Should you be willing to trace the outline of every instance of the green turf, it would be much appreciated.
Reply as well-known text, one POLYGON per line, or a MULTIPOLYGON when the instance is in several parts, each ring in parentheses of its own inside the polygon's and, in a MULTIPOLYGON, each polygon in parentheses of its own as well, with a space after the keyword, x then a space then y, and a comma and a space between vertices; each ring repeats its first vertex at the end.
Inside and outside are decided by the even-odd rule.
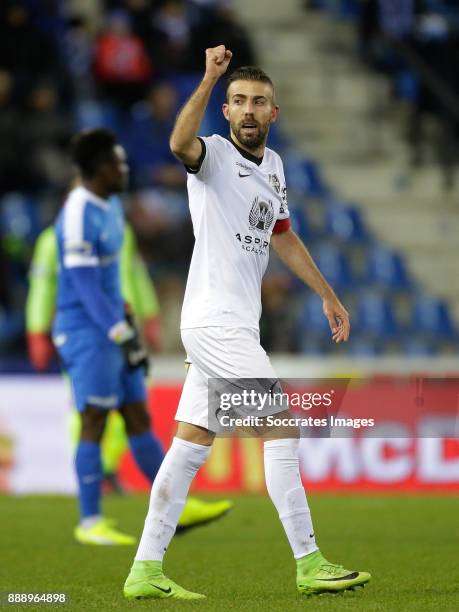
MULTIPOLYGON (((324 611, 328 610, 446 612, 459 610, 458 549, 458 533, 459 499, 453 497, 401 496, 341 496, 311 495, 309 499, 315 522, 315 530, 323 553, 332 561, 342 563, 349 569, 364 569, 373 573, 373 581, 361 592, 307 599, 302 598, 295 592, 294 565, 285 537, 269 500, 259 496, 235 498, 235 509, 221 521, 174 539, 168 554, 165 571, 183 587, 207 594, 207 599, 201 602, 148 601, 128 602, 122 598, 122 586, 134 554, 134 547, 82 547, 72 541, 72 531, 76 518, 75 500, 66 498, 52 497, 0 498, 0 591, 41 592, 67 592, 70 598, 69 605, 51 607, 74 611, 157 610, 199 609, 204 610, 257 612, 301 610, 324 611)), ((148 500, 141 496, 126 498, 106 498, 107 515, 116 517, 125 531, 137 534, 141 531, 148 500)), ((4 606, 5 611, 14 609, 43 610, 52 606, 4 606)))

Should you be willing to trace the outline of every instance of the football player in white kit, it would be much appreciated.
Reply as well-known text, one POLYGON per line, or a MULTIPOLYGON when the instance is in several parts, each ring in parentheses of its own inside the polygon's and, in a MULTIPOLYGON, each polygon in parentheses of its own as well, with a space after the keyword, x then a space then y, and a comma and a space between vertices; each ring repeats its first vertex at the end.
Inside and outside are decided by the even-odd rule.
MULTIPOLYGON (((230 125, 229 138, 216 135, 202 138, 197 136, 211 93, 217 81, 226 71, 233 54, 223 46, 206 50, 206 69, 202 81, 180 112, 170 139, 171 150, 187 167, 189 203, 196 242, 191 262, 182 312, 181 329, 182 339, 191 365, 185 382, 176 417, 178 424, 177 433, 152 486, 149 509, 136 557, 124 586, 126 598, 159 598, 198 599, 205 596, 184 589, 165 576, 162 567, 163 557, 173 535, 192 480, 209 455, 215 434, 208 398, 209 379, 260 379, 277 380, 269 359, 259 342, 259 320, 261 312, 261 284, 271 245, 290 270, 322 298, 324 314, 329 321, 332 340, 338 343, 348 340, 350 330, 349 315, 314 263, 306 248, 290 226, 283 166, 279 155, 266 146, 269 127, 278 118, 279 108, 275 103, 273 83, 264 72, 254 67, 239 68, 230 76, 223 112, 230 125)), ((353 589, 369 581, 370 573, 347 570, 326 560, 317 547, 309 509, 299 470, 298 455, 299 434, 296 428, 290 430, 288 437, 263 426, 256 431, 264 440, 265 475, 268 492, 278 512, 297 564, 297 589, 305 595, 353 589)))

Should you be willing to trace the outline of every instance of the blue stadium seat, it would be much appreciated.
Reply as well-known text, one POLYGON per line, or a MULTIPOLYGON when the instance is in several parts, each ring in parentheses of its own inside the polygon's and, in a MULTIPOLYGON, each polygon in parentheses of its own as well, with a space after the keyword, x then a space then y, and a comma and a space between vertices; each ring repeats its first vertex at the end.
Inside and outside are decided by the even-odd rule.
POLYGON ((299 349, 302 354, 307 356, 318 355, 323 355, 329 353, 329 347, 331 343, 330 339, 320 338, 311 336, 306 333, 301 337, 299 349))
POLYGON ((24 316, 22 312, 8 312, 0 307, 0 349, 4 349, 17 340, 24 334, 24 316))
POLYGON ((427 295, 419 295, 414 302, 412 318, 414 333, 422 333, 435 339, 453 339, 457 337, 457 331, 453 323, 446 303, 440 299, 427 295))
POLYGON ((303 241, 309 241, 311 238, 311 232, 308 221, 307 217, 304 210, 300 207, 295 206, 294 209, 289 205, 291 221, 293 230, 298 234, 303 241))
POLYGON ((346 257, 335 244, 322 243, 313 250, 314 259, 320 270, 330 284, 335 288, 340 290, 350 288, 353 284, 352 276, 350 270, 349 263, 346 257))
POLYGON ((76 107, 74 116, 75 130, 90 129, 99 127, 108 128, 118 133, 120 126, 120 122, 119 111, 107 102, 98 102, 94 100, 86 100, 79 103, 76 107))
POLYGON ((435 355, 436 352, 434 343, 432 341, 414 336, 412 337, 406 338, 402 345, 403 352, 406 356, 411 357, 429 357, 435 355))
POLYGON ((348 241, 364 242, 368 240, 369 234, 359 211, 356 207, 337 203, 332 203, 326 207, 326 216, 327 230, 330 235, 342 241, 350 242, 348 241))
POLYGON ((287 139, 285 137, 282 133, 277 124, 272 124, 270 128, 268 142, 268 146, 273 149, 277 152, 281 152, 287 147, 288 143, 287 139))
POLYGON ((330 328, 327 320, 323 312, 322 301, 320 297, 315 294, 308 294, 304 303, 299 320, 301 335, 304 338, 325 338, 329 339, 331 336, 330 328))
POLYGON ((381 245, 378 245, 369 251, 366 278, 367 283, 386 288, 401 290, 410 289, 413 285, 410 279, 402 256, 381 245))
POLYGON ((401 98, 413 102, 417 101, 420 87, 418 78, 415 73, 408 69, 402 68, 395 76, 395 88, 396 94, 401 98))
POLYGON ((330 192, 324 181, 320 171, 320 166, 316 162, 302 158, 290 150, 284 155, 284 168, 288 189, 294 191, 313 197, 324 197, 330 192))
POLYGON ((389 300, 377 293, 369 292, 362 295, 357 306, 357 315, 353 320, 354 326, 362 333, 368 336, 382 339, 386 339, 394 337, 402 331, 397 324, 393 309, 389 300))
POLYGON ((32 243, 35 239, 41 229, 41 225, 39 215, 41 209, 40 204, 36 200, 18 192, 9 192, 0 199, 0 229, 2 234, 16 237, 32 243))
MULTIPOLYGON (((221 109, 222 104, 225 99, 225 89, 222 83, 218 83, 210 99, 205 116, 201 125, 200 134, 209 135, 215 133, 225 135, 228 133, 228 124, 223 115, 221 109)), ((203 75, 194 73, 184 74, 176 73, 167 77, 168 83, 175 87, 178 93, 178 106, 182 106, 195 90, 203 75)))
POLYGON ((355 20, 360 13, 361 7, 361 3, 357 0, 311 0, 310 3, 311 8, 329 11, 334 16, 339 19, 348 20, 355 20))
POLYGON ((382 349, 381 345, 377 340, 364 337, 357 336, 349 342, 349 352, 352 356, 357 357, 374 357, 379 355, 382 353, 382 349))
POLYGON ((180 105, 184 104, 191 95, 198 85, 202 77, 196 73, 176 73, 167 75, 167 82, 177 89, 179 99, 178 104, 180 105))
POLYGON ((341 0, 336 8, 336 3, 334 3, 335 7, 335 11, 338 18, 345 20, 353 21, 359 16, 361 9, 361 3, 357 0, 341 0))

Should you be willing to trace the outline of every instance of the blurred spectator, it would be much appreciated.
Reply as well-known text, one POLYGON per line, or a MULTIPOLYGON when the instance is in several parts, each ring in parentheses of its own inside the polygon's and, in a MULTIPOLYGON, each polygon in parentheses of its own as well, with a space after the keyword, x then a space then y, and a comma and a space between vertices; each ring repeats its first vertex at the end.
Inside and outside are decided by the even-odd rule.
POLYGON ((186 4, 184 0, 163 0, 153 19, 150 48, 155 63, 170 72, 176 72, 186 70, 190 68, 191 36, 191 27, 187 12, 186 4))
POLYGON ((88 98, 95 95, 92 71, 93 53, 93 38, 89 22, 82 16, 77 14, 69 18, 67 31, 65 37, 65 45, 66 57, 71 77, 73 77, 76 98, 88 98))
POLYGON ((18 1, 1 3, 0 10, 0 67, 5 68, 14 75, 17 88, 18 99, 25 94, 32 80, 44 75, 59 78, 61 71, 59 55, 51 37, 45 35, 32 25, 28 8, 18 1))
POLYGON ((200 70, 202 66, 202 58, 206 48, 214 47, 220 44, 223 44, 232 51, 233 55, 228 71, 229 73, 237 68, 241 66, 252 65, 256 63, 256 60, 252 45, 245 29, 238 21, 236 12, 234 8, 232 0, 220 0, 217 4, 211 19, 205 22, 195 30, 193 38, 193 49, 191 55, 193 62, 192 67, 197 70, 200 70))
POLYGON ((37 183, 36 188, 45 188, 53 186, 63 187, 70 180, 70 173, 68 161, 64 154, 72 132, 72 122, 68 113, 60 109, 58 94, 53 83, 48 81, 38 81, 30 92, 27 98, 27 105, 21 121, 19 132, 29 160, 32 166, 32 170, 37 183))
POLYGON ((16 126, 18 118, 18 113, 13 103, 13 79, 11 74, 6 71, 0 70, 0 194, 20 187, 24 188, 24 183, 20 184, 26 177, 23 176, 24 168, 21 152, 21 148, 18 143, 16 126))
POLYGON ((178 163, 170 151, 168 140, 173 127, 178 106, 177 92, 172 85, 165 82, 153 86, 150 90, 146 100, 134 106, 131 112, 122 141, 127 150, 132 170, 132 184, 137 187, 145 187, 151 185, 161 186, 171 188, 185 188, 186 174, 182 165, 178 163))
POLYGON ((105 32, 100 35, 96 42, 94 68, 96 78, 102 95, 108 98, 122 107, 126 107, 142 98, 145 94, 152 75, 152 67, 142 40, 132 31, 128 13, 121 11, 115 11, 108 16, 105 32))
POLYGON ((152 21, 155 8, 159 5, 159 0, 124 0, 123 4, 126 11, 128 11, 130 17, 133 30, 137 35, 141 37, 147 49, 150 48, 153 24, 152 21))
POLYGON ((92 34, 95 35, 103 21, 103 8, 108 3, 103 0, 66 0, 64 10, 67 11, 66 15, 79 15, 83 21, 85 21, 88 25, 92 34))
POLYGON ((411 164, 418 167, 431 156, 430 148, 441 163, 445 188, 451 188, 454 183, 454 166, 457 162, 459 149, 458 134, 457 97, 459 92, 456 76, 459 66, 459 40, 458 36, 459 10, 457 0, 364 0, 359 19, 359 46, 362 59, 377 69, 385 72, 392 82, 394 92, 408 106, 406 134, 411 146, 411 164))

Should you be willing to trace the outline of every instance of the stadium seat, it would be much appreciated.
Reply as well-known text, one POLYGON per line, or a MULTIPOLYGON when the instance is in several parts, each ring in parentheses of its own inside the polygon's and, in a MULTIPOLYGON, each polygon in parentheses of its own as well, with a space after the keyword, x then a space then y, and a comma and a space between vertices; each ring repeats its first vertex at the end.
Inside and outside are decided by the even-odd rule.
POLYGON ((403 352, 406 356, 411 357, 428 357, 433 356, 436 352, 434 343, 428 340, 413 336, 414 337, 406 338, 402 345, 403 352))
POLYGON ((371 285, 375 285, 380 287, 401 290, 410 289, 413 284, 410 279, 402 256, 381 245, 377 245, 369 251, 366 275, 366 282, 371 285))
POLYGON ((330 284, 336 289, 346 289, 352 286, 353 282, 348 261, 343 252, 335 245, 327 243, 322 243, 313 249, 313 256, 320 270, 330 284))
POLYGON ((287 183, 289 190, 298 192, 311 197, 323 197, 329 194, 329 190, 324 181, 320 171, 320 166, 315 162, 302 158, 297 154, 290 150, 285 154, 284 161, 284 169, 287 183))
POLYGON ((321 355, 326 355, 329 351, 329 347, 333 343, 331 343, 330 339, 314 337, 306 333, 307 334, 302 335, 300 341, 298 348, 301 353, 306 356, 321 355))
POLYGON ((120 121, 119 112, 113 106, 106 102, 98 102, 94 100, 86 100, 77 104, 74 117, 75 129, 77 131, 84 129, 89 129, 101 127, 110 129, 118 133, 120 126, 120 121))
POLYGON ((349 343, 349 352, 352 356, 357 357, 374 357, 380 355, 382 352, 381 344, 377 340, 358 336, 349 343))
POLYGON ((419 93, 419 81, 415 73, 410 70, 403 68, 395 75, 395 88, 396 94, 401 98, 413 102, 417 100, 419 93))
POLYGON ((437 298, 427 295, 419 295, 414 302, 412 319, 413 323, 413 332, 417 333, 421 333, 436 339, 453 339, 457 338, 457 332, 451 319, 447 304, 443 301, 437 298))
POLYGON ((325 10, 331 13, 335 18, 345 20, 355 20, 360 13, 361 3, 357 0, 342 0, 338 2, 335 0, 311 0, 310 3, 311 8, 325 10))
POLYGON ((330 203, 326 209, 326 225, 329 235, 336 238, 341 241, 350 242, 348 241, 364 242, 368 240, 369 234, 359 211, 355 206, 347 206, 343 204, 335 203, 330 203))
MULTIPOLYGON (((205 134, 210 134, 217 133, 224 134, 228 133, 228 125, 222 113, 221 108, 225 98, 225 89, 222 83, 218 83, 209 101, 208 107, 200 129, 200 133, 205 134)), ((180 74, 176 73, 167 77, 168 82, 177 89, 178 97, 178 104, 180 108, 191 95, 198 85, 203 75, 194 73, 188 74, 180 74)))
POLYGON ((18 192, 9 192, 0 199, 0 230, 3 235, 30 242, 34 241, 40 230, 40 220, 39 216, 40 208, 39 202, 36 200, 18 192))
POLYGON ((370 337, 376 337, 382 339, 392 338, 397 335, 402 331, 397 324, 392 306, 389 300, 375 292, 369 292, 362 295, 357 306, 357 315, 355 318, 355 325, 360 332, 370 337))
POLYGON ((329 324, 323 312, 322 301, 320 297, 314 294, 308 294, 302 308, 299 320, 301 334, 302 338, 325 338, 329 339, 331 335, 329 324))
POLYGON ((288 145, 288 141, 282 133, 277 124, 272 124, 270 128, 269 135, 269 147, 273 149, 279 153, 285 149, 288 145))
POLYGON ((8 346, 19 339, 24 334, 24 317, 22 312, 8 312, 0 307, 0 348, 3 349, 8 348, 8 346))
POLYGON ((184 104, 199 84, 201 77, 199 74, 193 73, 176 73, 167 75, 167 81, 177 89, 179 100, 179 105, 184 104))
POLYGON ((307 217, 304 210, 300 207, 296 206, 293 209, 290 205, 290 214, 292 226, 293 230, 298 234, 303 241, 307 241, 309 242, 312 238, 311 231, 309 226, 307 217))

